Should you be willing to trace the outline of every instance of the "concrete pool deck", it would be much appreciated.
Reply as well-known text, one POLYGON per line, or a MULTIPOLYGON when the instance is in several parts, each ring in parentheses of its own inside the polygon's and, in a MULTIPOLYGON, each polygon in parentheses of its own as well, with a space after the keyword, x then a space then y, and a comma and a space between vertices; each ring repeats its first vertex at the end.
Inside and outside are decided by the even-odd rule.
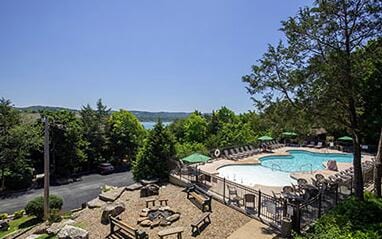
MULTIPOLYGON (((237 160, 237 161, 220 158, 217 159, 199 166, 197 167, 201 170, 214 175, 219 175, 218 168, 229 165, 261 165, 260 158, 267 156, 277 156, 290 155, 287 151, 292 150, 303 150, 311 152, 322 153, 344 153, 335 149, 321 148, 322 149, 303 147, 281 147, 283 148, 276 149, 271 153, 262 153, 245 158, 237 160)), ((334 174, 349 168, 352 167, 352 163, 347 163, 339 162, 337 163, 338 171, 332 171, 327 169, 317 170, 310 172, 298 172, 290 173, 290 177, 295 178, 293 179, 302 178, 307 179, 309 182, 313 178, 315 174, 319 173, 327 177, 334 174)), ((281 190, 282 187, 274 187, 255 184, 252 188, 271 194, 273 190, 276 192, 281 190)), ((363 155, 363 161, 367 161, 371 160, 373 156, 369 155, 363 155)))

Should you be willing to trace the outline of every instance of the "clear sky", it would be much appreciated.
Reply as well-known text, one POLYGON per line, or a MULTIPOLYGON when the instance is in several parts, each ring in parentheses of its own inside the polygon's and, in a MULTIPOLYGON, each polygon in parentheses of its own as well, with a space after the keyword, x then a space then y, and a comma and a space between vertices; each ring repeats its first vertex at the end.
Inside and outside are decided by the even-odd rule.
POLYGON ((133 110, 162 111, 192 111, 196 109, 203 112, 209 112, 224 105, 239 113, 254 109, 240 77, 250 72, 250 67, 265 51, 268 43, 274 44, 282 37, 280 21, 294 15, 299 7, 312 3, 307 0, 196 0, 189 1, 175 0, 67 0, 63 1, 41 0, 0 0, 0 97, 10 98, 16 106, 45 105, 78 108, 87 103, 94 104, 99 97, 109 106, 115 109, 123 108, 133 110))

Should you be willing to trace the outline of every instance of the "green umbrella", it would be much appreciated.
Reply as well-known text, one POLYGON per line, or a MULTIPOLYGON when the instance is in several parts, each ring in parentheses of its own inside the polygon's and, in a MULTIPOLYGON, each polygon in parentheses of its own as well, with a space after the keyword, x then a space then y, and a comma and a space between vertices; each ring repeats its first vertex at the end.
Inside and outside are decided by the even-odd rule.
POLYGON ((264 141, 268 141, 273 140, 273 138, 269 136, 261 136, 263 137, 259 137, 258 140, 264 141))
POLYGON ((346 141, 350 141, 354 140, 350 137, 348 136, 345 136, 338 138, 338 140, 346 141))
POLYGON ((283 132, 282 135, 287 136, 297 136, 298 134, 294 132, 283 132))
POLYGON ((206 162, 212 158, 209 157, 198 153, 194 153, 194 154, 188 156, 180 160, 183 162, 188 164, 199 163, 206 162))

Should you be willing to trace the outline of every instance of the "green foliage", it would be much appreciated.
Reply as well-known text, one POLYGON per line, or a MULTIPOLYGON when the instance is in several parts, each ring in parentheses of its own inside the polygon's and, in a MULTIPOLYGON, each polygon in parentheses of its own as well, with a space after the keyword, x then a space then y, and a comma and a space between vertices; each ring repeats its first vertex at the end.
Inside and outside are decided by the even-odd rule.
POLYGON ((365 201, 359 201, 354 198, 351 198, 342 203, 319 219, 305 235, 294 237, 300 239, 307 238, 305 239, 340 238, 366 238, 370 239, 374 238, 377 239, 382 238, 382 199, 377 198, 370 193, 366 193, 365 196, 365 201))
POLYGON ((24 229, 29 228, 39 223, 39 220, 37 220, 32 216, 26 216, 15 220, 11 220, 9 223, 9 229, 6 231, 0 231, 0 238, 5 238, 6 236, 11 234, 20 229, 24 229))
MULTIPOLYGON (((29 201, 25 208, 25 210, 26 214, 35 216, 36 218, 41 219, 42 219, 44 215, 43 202, 43 198, 44 197, 40 196, 29 201)), ((50 195, 49 198, 49 206, 50 210, 55 209, 61 210, 63 204, 63 200, 61 197, 54 195, 50 195)))
POLYGON ((45 112, 41 115, 48 117, 50 124, 50 136, 51 141, 50 146, 52 150, 51 159, 52 166, 51 175, 57 178, 70 176, 74 173, 78 172, 82 169, 82 165, 86 163, 87 157, 85 151, 88 144, 83 135, 83 126, 81 120, 73 112, 65 111, 57 111, 55 112, 45 112))
POLYGON ((18 219, 22 217, 23 217, 24 213, 25 215, 25 210, 21 209, 23 210, 19 210, 14 213, 14 219, 18 219))
POLYGON ((153 130, 150 131, 148 136, 138 154, 137 159, 133 164, 132 171, 135 179, 137 180, 145 178, 167 178, 169 172, 168 165, 168 160, 175 155, 175 150, 173 138, 170 134, 167 129, 163 127, 163 124, 159 121, 155 126, 153 130))
POLYGON ((202 143, 206 140, 208 127, 207 122, 202 116, 197 114, 198 113, 194 113, 185 119, 184 124, 184 140, 185 142, 196 143, 202 143))
POLYGON ((135 116, 131 113, 125 110, 121 110, 118 112, 113 112, 110 117, 108 123, 109 127, 110 147, 112 157, 118 162, 124 159, 127 159, 134 162, 138 149, 142 143, 145 135, 145 131, 142 125, 135 116))
POLYGON ((204 144, 200 143, 176 143, 175 145, 176 157, 179 159, 183 158, 196 152, 206 155, 208 154, 208 150, 204 144))
POLYGON ((29 186, 31 182, 31 175, 29 167, 32 164, 26 160, 32 149, 38 149, 42 144, 42 135, 37 126, 22 122, 20 113, 12 108, 10 101, 3 98, 0 101, 0 174, 1 180, 0 191, 6 187, 9 189, 17 189, 29 186), (6 182, 6 178, 11 181, 6 182))
POLYGON ((83 106, 80 112, 84 135, 84 139, 87 141, 88 145, 85 151, 87 156, 87 169, 90 170, 97 166, 98 163, 105 161, 109 154, 108 142, 108 138, 106 133, 107 127, 107 121, 110 115, 110 110, 103 104, 100 98, 97 103, 97 108, 93 110, 90 105, 83 106))
POLYGON ((60 210, 58 209, 52 209, 49 214, 48 221, 48 222, 52 224, 52 223, 56 223, 61 221, 62 219, 61 215, 60 214, 60 210))
POLYGON ((8 218, 8 214, 7 213, 3 213, 1 214, 0 215, 0 220, 4 220, 8 218))

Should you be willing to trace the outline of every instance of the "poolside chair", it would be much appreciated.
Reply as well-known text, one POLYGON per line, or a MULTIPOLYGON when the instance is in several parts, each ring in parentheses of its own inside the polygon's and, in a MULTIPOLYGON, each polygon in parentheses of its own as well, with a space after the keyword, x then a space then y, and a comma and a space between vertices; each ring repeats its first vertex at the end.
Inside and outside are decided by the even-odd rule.
POLYGON ((256 206, 255 197, 257 197, 253 194, 244 194, 244 206, 246 210, 249 209, 250 209, 254 210, 256 206), (248 206, 249 203, 252 206, 248 206))
POLYGON ((305 146, 307 147, 315 147, 315 143, 316 142, 312 141, 307 145, 305 146))
POLYGON ((298 178, 297 181, 298 186, 300 186, 308 184, 308 181, 306 179, 302 178, 298 178))
POLYGON ((272 192, 273 198, 277 201, 283 201, 283 197, 281 193, 275 193, 273 190, 272 192))
POLYGON ((318 181, 324 181, 325 179, 325 177, 321 174, 317 173, 316 175, 315 173, 315 179, 318 181))
POLYGON ((323 143, 322 142, 318 142, 316 146, 313 147, 316 148, 318 149, 323 148, 323 143))
POLYGON ((282 192, 285 193, 293 193, 294 191, 293 187, 291 186, 285 186, 282 188, 282 192))
POLYGON ((231 204, 229 203, 233 203, 237 204, 240 208, 240 202, 243 201, 243 198, 238 195, 236 188, 232 187, 228 185, 227 184, 228 192, 228 199, 229 199, 228 203, 231 204))

